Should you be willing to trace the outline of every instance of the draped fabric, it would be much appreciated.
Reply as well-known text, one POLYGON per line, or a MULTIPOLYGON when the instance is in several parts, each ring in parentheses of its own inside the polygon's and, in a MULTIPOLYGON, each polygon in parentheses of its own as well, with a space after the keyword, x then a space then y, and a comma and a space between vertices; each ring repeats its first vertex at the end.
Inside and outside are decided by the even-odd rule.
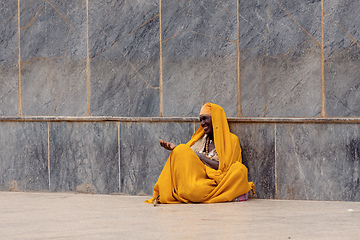
POLYGON ((153 189, 153 197, 145 202, 152 203, 158 195, 160 203, 201 203, 199 202, 210 203, 231 201, 235 198, 250 191, 255 191, 255 186, 252 182, 248 182, 248 170, 242 163, 241 150, 238 137, 230 132, 225 112, 220 106, 211 103, 211 113, 215 147, 219 157, 219 166, 218 170, 213 169, 205 165, 198 157, 190 147, 204 135, 204 129, 200 126, 187 144, 180 144, 172 151, 153 189))

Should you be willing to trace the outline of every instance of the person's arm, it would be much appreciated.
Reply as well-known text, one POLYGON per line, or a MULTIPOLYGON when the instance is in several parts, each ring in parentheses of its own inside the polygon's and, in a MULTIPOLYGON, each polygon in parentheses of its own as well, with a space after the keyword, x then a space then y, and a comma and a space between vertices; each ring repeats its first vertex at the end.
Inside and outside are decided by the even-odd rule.
POLYGON ((159 139, 159 142, 162 147, 166 149, 171 151, 172 150, 176 147, 176 145, 170 142, 167 142, 161 139, 159 139))
POLYGON ((208 166, 216 170, 218 170, 219 164, 219 162, 207 157, 203 154, 201 153, 195 152, 196 154, 203 163, 208 166))
MULTIPOLYGON (((216 161, 207 157, 203 154, 201 153, 195 152, 196 154, 203 163, 208 166, 216 170, 218 170, 219 164, 220 163, 216 161)), ((160 139, 159 140, 160 145, 166 149, 171 151, 172 150, 176 147, 176 145, 170 142, 162 141, 164 140, 160 139)))

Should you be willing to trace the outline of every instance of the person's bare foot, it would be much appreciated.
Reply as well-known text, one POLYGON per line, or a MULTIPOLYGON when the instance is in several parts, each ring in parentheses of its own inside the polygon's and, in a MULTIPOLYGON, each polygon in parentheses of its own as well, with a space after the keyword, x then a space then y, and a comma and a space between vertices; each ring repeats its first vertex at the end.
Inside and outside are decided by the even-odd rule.
POLYGON ((167 142, 161 139, 159 139, 159 142, 161 146, 168 150, 173 150, 176 146, 176 145, 170 142, 167 142))

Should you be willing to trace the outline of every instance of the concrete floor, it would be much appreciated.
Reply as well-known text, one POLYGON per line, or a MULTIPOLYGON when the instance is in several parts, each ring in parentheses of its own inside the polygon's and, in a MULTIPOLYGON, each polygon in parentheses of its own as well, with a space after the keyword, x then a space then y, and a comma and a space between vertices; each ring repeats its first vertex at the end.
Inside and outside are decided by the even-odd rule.
POLYGON ((156 207, 152 205, 143 203, 148 196, 103 195, 95 195, 62 193, 0 192, 0 239, 145 239, 288 239, 360 239, 360 202, 330 202, 308 201, 267 200, 251 199, 246 202, 211 204, 179 204, 169 205, 161 204, 156 207))

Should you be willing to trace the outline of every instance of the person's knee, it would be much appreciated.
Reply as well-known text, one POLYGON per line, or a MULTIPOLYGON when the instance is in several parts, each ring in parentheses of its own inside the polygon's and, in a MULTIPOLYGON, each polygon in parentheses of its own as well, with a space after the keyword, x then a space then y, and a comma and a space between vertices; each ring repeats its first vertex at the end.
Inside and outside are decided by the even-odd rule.
POLYGON ((177 154, 182 154, 186 153, 189 149, 189 147, 187 145, 183 144, 179 144, 179 145, 175 147, 172 151, 172 154, 179 155, 177 154))

